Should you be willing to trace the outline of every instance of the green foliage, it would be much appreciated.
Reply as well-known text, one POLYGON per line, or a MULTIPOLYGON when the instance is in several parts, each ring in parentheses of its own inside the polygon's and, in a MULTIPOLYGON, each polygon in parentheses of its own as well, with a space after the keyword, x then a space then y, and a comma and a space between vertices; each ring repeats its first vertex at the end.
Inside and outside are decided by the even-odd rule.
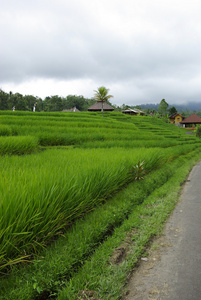
MULTIPOLYGON (((135 208, 127 219, 106 242, 101 245, 90 259, 89 258, 81 269, 67 284, 59 294, 58 299, 77 299, 80 291, 87 290, 92 290, 95 292, 94 296, 101 299, 117 299, 121 298, 123 288, 127 279, 128 274, 133 270, 139 259, 143 254, 146 251, 147 245, 156 234, 160 233, 163 227, 163 224, 176 204, 179 191, 181 188, 180 183, 184 180, 190 169, 192 162, 185 161, 185 164, 181 165, 169 180, 169 181, 151 193, 141 205, 135 208), (125 256, 123 261, 119 263, 112 263, 111 258, 117 248, 123 248, 125 251, 125 256)), ((144 180, 139 183, 144 184, 144 180)))
POLYGON ((12 135, 12 130, 10 126, 6 125, 0 125, 0 136, 8 136, 12 135))
MULTIPOLYGON (((105 120, 96 113, 82 112, 78 114, 55 112, 46 112, 0 111, 0 120, 3 132, 11 136, 1 136, 2 154, 10 154, 1 157, 0 190, 1 203, 0 210, 0 259, 4 272, 9 271, 14 274, 15 287, 11 287, 10 279, 3 284, 9 295, 6 299, 25 299, 45 295, 50 296, 59 291, 66 282, 66 278, 72 278, 73 285, 72 289, 77 289, 75 272, 82 269, 83 264, 92 255, 96 248, 120 227, 136 208, 141 203, 158 187, 170 179, 178 168, 186 162, 200 154, 200 140, 193 136, 186 135, 185 131, 169 124, 165 124, 161 119, 150 117, 127 116, 121 113, 114 113, 105 112, 105 120), (23 273, 15 266, 21 261, 30 260, 34 255, 36 259, 26 270, 19 280, 18 275, 23 273), (55 241, 50 252, 41 252, 51 241, 55 241), (21 156, 12 156, 12 154, 31 153, 33 150, 37 153, 21 156), (60 246, 55 239, 65 234, 60 246), (128 188, 132 185, 132 193, 128 188), (133 184, 127 186, 132 180, 133 184), (38 148, 38 144, 43 147, 38 148)), ((89 274, 85 269, 86 280, 94 277, 93 272, 89 274)), ((68 290, 71 296, 73 290, 68 290)), ((102 290, 102 295, 107 292, 102 290)))
POLYGON ((132 170, 131 172, 134 177, 135 180, 140 180, 144 179, 144 177, 146 174, 146 172, 144 168, 144 161, 141 162, 140 159, 137 164, 135 166, 134 165, 132 170))
POLYGON ((38 139, 35 137, 28 136, 24 137, 8 136, 10 137, 0 137, 0 155, 6 155, 4 154, 15 155, 21 155, 31 153, 37 150, 38 146, 38 139))
POLYGON ((15 111, 33 111, 33 107, 35 102, 37 102, 36 109, 36 111, 61 111, 64 109, 69 109, 75 106, 80 110, 83 111, 87 111, 88 107, 95 103, 94 99, 89 99, 85 98, 82 96, 70 95, 64 98, 65 97, 59 97, 58 95, 54 95, 50 97, 46 97, 43 101, 41 98, 36 97, 32 95, 27 95, 23 96, 22 94, 18 93, 13 94, 12 92, 8 93, 7 93, 0 89, 0 110, 11 110, 15 105, 15 111))
POLYGON ((113 97, 112 95, 108 95, 109 91, 109 89, 108 89, 103 86, 99 87, 96 91, 95 89, 94 99, 97 101, 99 101, 103 102, 107 101, 112 97, 113 97))
POLYGON ((0 110, 5 110, 9 109, 9 98, 8 94, 4 92, 4 91, 0 89, 0 110))
POLYGON ((162 99, 158 107, 158 111, 161 116, 166 116, 168 111, 168 107, 169 105, 166 101, 165 99, 162 99))
POLYGON ((1 124, 12 128, 12 135, 31 135, 39 138, 39 143, 43 146, 67 146, 71 145, 88 148, 97 147, 106 148, 117 147, 167 147, 186 143, 192 139, 196 142, 194 137, 186 136, 185 132, 175 126, 165 124, 159 119, 151 117, 135 116, 136 117, 129 116, 119 113, 111 113, 105 112, 104 122, 100 116, 95 113, 87 112, 83 112, 78 114, 57 112, 53 113, 38 113, 14 111, 16 112, 0 111, 1 124))
MULTIPOLYGON (((7 294, 7 299, 11 300, 18 296, 21 299, 30 299, 34 296, 41 295, 46 292, 48 295, 57 294, 60 289, 62 289, 67 279, 67 286, 69 290, 71 277, 74 283, 77 277, 76 271, 82 267, 83 263, 89 256, 93 254, 100 240, 102 242, 111 239, 114 229, 125 227, 125 220, 129 218, 137 212, 136 220, 133 221, 133 225, 141 224, 143 219, 138 216, 147 214, 151 215, 145 205, 139 215, 137 205, 143 203, 147 196, 152 194, 156 189, 160 187, 175 174, 175 170, 184 165, 184 161, 175 161, 172 165, 166 164, 160 169, 150 174, 142 181, 136 181, 123 190, 108 201, 104 205, 100 206, 85 218, 80 219, 66 232, 64 236, 38 257, 31 265, 26 267, 20 271, 16 269, 16 274, 12 275, 13 282, 8 279, 3 280, 1 294, 7 294)), ((109 247, 115 247, 110 241, 109 247)), ((164 197, 164 188, 161 193, 164 197)), ((94 272, 100 272, 97 268, 94 272)), ((157 197, 161 197, 158 192, 157 197)), ((94 260, 96 266, 98 262, 94 260)), ((86 276, 88 276, 85 268, 86 276)), ((120 237, 122 240, 122 233, 120 237)), ((85 277, 84 282, 87 280, 85 277)), ((111 253, 111 250, 107 250, 111 253)))
POLYGON ((109 91, 109 89, 108 89, 103 86, 99 87, 96 91, 95 89, 94 99, 97 101, 103 102, 102 103, 102 117, 103 115, 103 103, 107 101, 114 96, 110 95, 108 95, 109 91))
POLYGON ((173 106, 171 107, 170 107, 168 111, 169 111, 169 116, 173 115, 173 114, 177 113, 177 109, 173 106))
POLYGON ((82 96, 72 95, 68 95, 64 100, 63 98, 64 108, 65 109, 70 109, 74 107, 75 107, 81 111, 87 111, 88 107, 89 107, 95 103, 96 102, 92 99, 89 99, 85 98, 82 96))
POLYGON ((201 126, 199 125, 197 126, 196 127, 196 137, 201 138, 201 126))
POLYGON ((62 98, 57 95, 49 97, 47 97, 45 99, 44 106, 44 110, 47 111, 62 111, 63 107, 64 107, 63 104, 62 98))
MULTIPOLYGON (((42 247, 63 228, 84 213, 89 211, 100 203, 126 183, 130 182, 131 178, 128 172, 132 165, 133 159, 137 160, 141 156, 145 157, 147 162, 152 157, 151 153, 156 151, 151 149, 137 150, 134 152, 133 150, 115 149, 102 150, 102 149, 93 150, 69 149, 66 153, 65 150, 51 150, 30 156, 22 157, 15 157, 2 159, 2 167, 4 171, 1 176, 2 204, 0 208, 0 214, 3 216, 1 222, 1 236, 3 239, 1 246, 0 255, 3 259, 0 265, 7 265, 9 260, 12 264, 11 258, 16 259, 19 253, 27 252, 27 254, 32 250, 42 247)), ((24 152, 32 150, 29 145, 31 141, 27 136, 24 140, 28 143, 23 145, 24 152)), ((19 153, 20 150, 12 145, 12 151, 19 153)), ((157 159, 161 160, 159 154, 157 159)), ((19 136, 14 138, 18 140, 19 136)))

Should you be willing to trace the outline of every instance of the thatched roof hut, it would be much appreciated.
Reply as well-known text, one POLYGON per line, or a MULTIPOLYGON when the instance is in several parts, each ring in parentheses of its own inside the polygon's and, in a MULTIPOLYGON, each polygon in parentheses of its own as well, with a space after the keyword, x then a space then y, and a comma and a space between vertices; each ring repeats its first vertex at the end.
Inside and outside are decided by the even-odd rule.
POLYGON ((127 108, 127 109, 122 111, 122 113, 132 115, 138 115, 138 114, 142 115, 146 114, 144 112, 136 108, 132 109, 131 108, 127 108))
MULTIPOLYGON (((87 109, 89 110, 87 111, 102 111, 102 102, 100 101, 99 101, 93 105, 87 109)), ((103 102, 103 107, 103 111, 113 111, 114 109, 114 108, 110 106, 107 102, 103 102)))

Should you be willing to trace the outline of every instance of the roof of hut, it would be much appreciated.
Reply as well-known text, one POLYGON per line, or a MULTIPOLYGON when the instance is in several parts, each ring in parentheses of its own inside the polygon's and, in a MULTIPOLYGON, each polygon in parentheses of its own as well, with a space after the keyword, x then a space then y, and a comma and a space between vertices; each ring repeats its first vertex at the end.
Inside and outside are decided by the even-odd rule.
POLYGON ((182 121, 180 122, 185 124, 186 123, 192 124, 201 123, 201 118, 197 115, 194 113, 192 115, 186 118, 182 121))
POLYGON ((173 115, 169 116, 169 119, 173 119, 177 116, 179 115, 180 116, 183 118, 183 116, 182 115, 178 113, 174 113, 173 115))
POLYGON ((127 114, 131 113, 138 114, 146 114, 144 112, 136 108, 132 109, 130 108, 128 108, 124 110, 123 109, 122 113, 127 113, 127 114))
MULTIPOLYGON (((93 105, 87 109, 89 110, 87 111, 101 111, 102 109, 102 102, 100 101, 99 101, 93 105)), ((113 111, 114 109, 114 108, 110 106, 107 102, 103 102, 103 109, 105 111, 113 111)))

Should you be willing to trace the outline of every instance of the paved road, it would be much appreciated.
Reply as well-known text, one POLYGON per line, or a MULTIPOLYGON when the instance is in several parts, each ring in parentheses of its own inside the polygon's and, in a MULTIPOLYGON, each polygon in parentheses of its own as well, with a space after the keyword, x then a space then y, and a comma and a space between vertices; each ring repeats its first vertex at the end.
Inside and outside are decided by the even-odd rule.
POLYGON ((129 287, 130 293, 124 298, 127 300, 184 300, 201 300, 201 161, 192 170, 185 185, 179 202, 166 225, 163 236, 156 241, 157 247, 151 252, 147 262, 143 261, 140 267, 134 274, 130 282, 129 287))

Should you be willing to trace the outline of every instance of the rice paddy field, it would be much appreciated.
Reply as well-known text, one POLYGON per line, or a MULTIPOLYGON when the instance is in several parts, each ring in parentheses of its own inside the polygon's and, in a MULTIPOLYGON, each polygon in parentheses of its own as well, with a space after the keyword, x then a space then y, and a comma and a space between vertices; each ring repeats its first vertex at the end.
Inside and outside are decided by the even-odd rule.
POLYGON ((0 111, 0 158, 1 164, 0 179, 0 299, 121 299, 127 276, 154 235, 158 233, 176 203, 181 186, 193 165, 201 159, 201 140, 193 135, 187 135, 185 130, 151 116, 128 116, 121 113, 109 112, 105 114, 88 112, 44 113, 0 111), (127 246, 123 248, 124 261, 114 261, 114 252, 126 241, 127 246))

